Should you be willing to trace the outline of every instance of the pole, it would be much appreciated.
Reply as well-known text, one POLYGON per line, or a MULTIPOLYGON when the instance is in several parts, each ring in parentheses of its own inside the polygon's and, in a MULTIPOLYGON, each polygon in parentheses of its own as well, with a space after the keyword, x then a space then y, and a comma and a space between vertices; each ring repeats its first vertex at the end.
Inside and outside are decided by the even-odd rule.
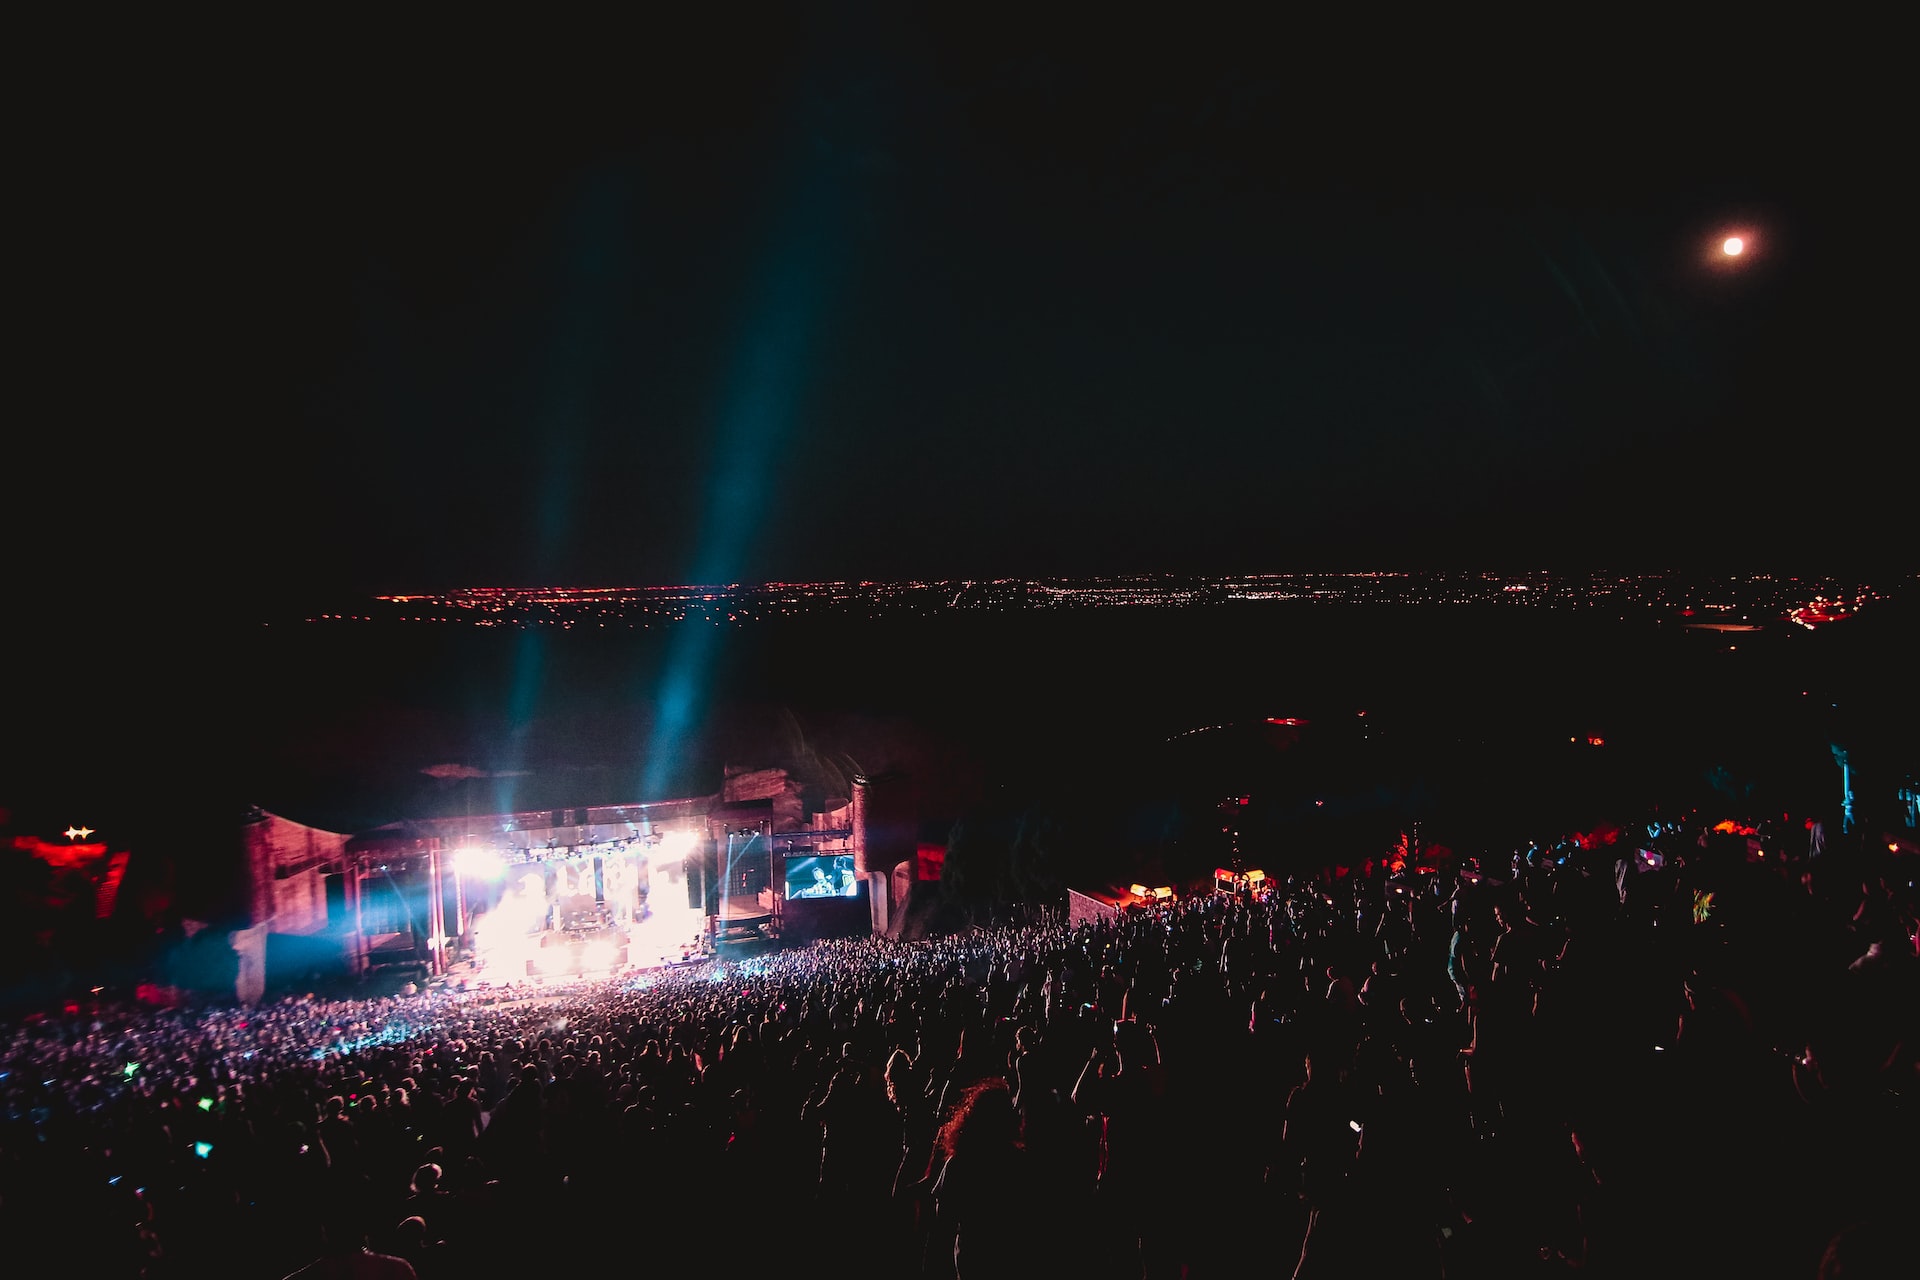
POLYGON ((719 922, 716 929, 716 934, 724 934, 729 913, 734 855, 734 830, 729 826, 726 830, 727 842, 725 863, 722 869, 723 875, 719 898, 719 922))
POLYGON ((464 885, 464 875, 462 871, 459 858, 456 853, 454 868, 456 903, 456 933, 464 947, 470 924, 470 920, 464 885))
POLYGON ((427 926, 429 934, 430 971, 435 974, 443 973, 445 968, 444 954, 445 946, 443 883, 440 846, 436 839, 429 848, 429 868, 430 896, 427 926))
POLYGON ((353 964, 356 977, 364 977, 369 967, 364 926, 363 893, 364 855, 351 855, 349 864, 351 869, 351 885, 354 901, 354 919, 353 964))

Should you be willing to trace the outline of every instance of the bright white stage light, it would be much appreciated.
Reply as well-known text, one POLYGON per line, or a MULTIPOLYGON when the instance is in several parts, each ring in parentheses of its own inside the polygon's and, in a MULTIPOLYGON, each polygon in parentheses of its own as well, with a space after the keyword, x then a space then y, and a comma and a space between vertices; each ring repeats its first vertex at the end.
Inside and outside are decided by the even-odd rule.
POLYGON ((617 947, 613 941, 605 939, 597 939, 584 944, 580 956, 582 970, 589 972, 611 969, 617 957, 617 947))
POLYGON ((482 968, 499 978, 517 980, 525 976, 528 962, 538 957, 538 940, 535 934, 545 918, 548 908, 540 872, 523 868, 515 883, 509 886, 494 909, 477 915, 473 924, 476 956, 482 968))
POLYGON ((459 874, 470 879, 497 880, 504 875, 505 863, 500 854, 491 850, 469 846, 457 850, 454 856, 455 865, 459 874))
POLYGON ((649 855, 649 861, 654 867, 663 869, 684 861, 687 855, 693 852, 700 842, 697 834, 689 830, 666 831, 649 855))

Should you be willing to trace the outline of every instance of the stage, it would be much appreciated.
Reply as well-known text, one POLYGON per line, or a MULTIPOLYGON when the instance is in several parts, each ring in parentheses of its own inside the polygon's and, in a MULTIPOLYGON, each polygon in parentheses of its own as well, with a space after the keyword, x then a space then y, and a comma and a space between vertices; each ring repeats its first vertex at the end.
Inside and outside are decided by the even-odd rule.
POLYGON ((586 859, 506 867, 496 893, 476 915, 458 967, 468 979, 493 984, 615 975, 666 968, 705 954, 706 918, 698 906, 688 906, 684 882, 673 874, 660 875, 659 893, 653 893, 644 859, 606 859, 596 867, 586 859))

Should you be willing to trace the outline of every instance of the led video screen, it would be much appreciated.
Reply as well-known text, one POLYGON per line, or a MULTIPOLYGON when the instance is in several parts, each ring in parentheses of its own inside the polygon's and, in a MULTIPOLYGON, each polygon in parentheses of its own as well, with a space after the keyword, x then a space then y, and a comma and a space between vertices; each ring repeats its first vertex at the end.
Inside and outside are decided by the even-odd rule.
POLYGON ((785 867, 786 897, 790 899, 850 898, 859 895, 852 854, 824 856, 788 856, 785 867))

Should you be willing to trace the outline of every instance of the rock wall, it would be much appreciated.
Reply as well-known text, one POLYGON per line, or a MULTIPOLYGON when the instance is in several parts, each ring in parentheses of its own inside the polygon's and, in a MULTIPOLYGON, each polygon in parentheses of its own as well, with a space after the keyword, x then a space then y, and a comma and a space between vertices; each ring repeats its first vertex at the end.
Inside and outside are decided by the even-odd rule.
POLYGON ((310 935, 326 931, 328 924, 324 875, 343 871, 349 836, 305 825, 265 812, 242 829, 250 882, 250 926, 270 925, 272 932, 310 935))

